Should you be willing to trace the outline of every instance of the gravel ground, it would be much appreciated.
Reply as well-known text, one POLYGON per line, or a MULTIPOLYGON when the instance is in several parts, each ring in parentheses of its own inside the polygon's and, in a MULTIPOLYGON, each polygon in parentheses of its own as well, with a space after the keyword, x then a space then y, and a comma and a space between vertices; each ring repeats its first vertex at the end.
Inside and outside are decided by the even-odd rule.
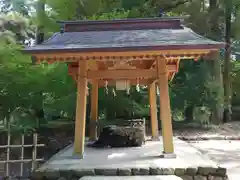
POLYGON ((239 145, 240 141, 238 140, 233 141, 221 140, 211 140, 207 141, 200 141, 196 143, 197 142, 189 142, 192 146, 199 150, 203 155, 207 155, 210 159, 219 164, 219 166, 224 167, 228 169, 227 173, 228 171, 229 180, 239 180, 240 178, 240 147, 239 145))
POLYGON ((197 149, 203 154, 208 156, 210 159, 219 164, 219 166, 227 168, 228 172, 229 180, 240 180, 240 145, 239 147, 240 139, 240 122, 231 122, 215 126, 211 126, 211 128, 203 130, 204 129, 198 129, 176 130, 174 134, 183 138, 187 138, 184 140, 188 140, 192 138, 193 141, 189 141, 189 145, 190 144, 197 149), (235 137, 233 138, 226 138, 227 137, 235 137), (224 136, 227 140, 224 140, 224 136))
POLYGON ((177 136, 240 136, 240 121, 236 121, 236 122, 225 123, 220 125, 212 125, 206 128, 188 128, 181 130, 174 130, 174 135, 177 136))

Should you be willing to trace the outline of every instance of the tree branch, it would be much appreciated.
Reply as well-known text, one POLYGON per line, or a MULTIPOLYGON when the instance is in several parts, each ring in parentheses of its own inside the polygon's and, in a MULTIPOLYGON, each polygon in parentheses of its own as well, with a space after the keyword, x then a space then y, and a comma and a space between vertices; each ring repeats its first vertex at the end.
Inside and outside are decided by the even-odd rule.
POLYGON ((187 3, 193 1, 191 0, 180 0, 182 1, 178 1, 174 3, 172 3, 167 5, 163 8, 164 12, 169 11, 170 11, 175 8, 176 8, 181 5, 183 5, 187 3))

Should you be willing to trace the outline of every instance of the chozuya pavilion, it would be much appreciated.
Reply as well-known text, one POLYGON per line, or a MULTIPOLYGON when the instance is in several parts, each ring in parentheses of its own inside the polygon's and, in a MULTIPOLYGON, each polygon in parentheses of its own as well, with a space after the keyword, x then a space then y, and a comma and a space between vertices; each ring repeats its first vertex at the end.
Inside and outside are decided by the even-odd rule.
MULTIPOLYGON (((52 37, 41 44, 26 48, 25 51, 31 54, 38 63, 45 61, 50 63, 57 62, 67 63, 70 75, 76 80, 77 86, 77 90, 74 151, 83 158, 85 138, 86 110, 88 83, 92 83, 91 100, 91 122, 97 121, 98 117, 98 88, 102 86, 116 86, 117 89, 123 89, 130 85, 144 84, 149 87, 150 108, 152 137, 155 138, 159 137, 158 130, 157 110, 156 101, 156 84, 158 85, 160 94, 160 101, 163 144, 164 148, 162 152, 166 155, 174 154, 173 135, 168 83, 178 71, 179 63, 181 59, 197 60, 201 57, 206 57, 212 54, 218 53, 219 49, 224 47, 223 43, 216 42, 203 37, 195 33, 190 29, 182 25, 182 19, 178 18, 154 18, 152 19, 133 19, 117 20, 95 21, 65 21, 59 22, 62 28, 60 32, 55 33, 52 37)), ((91 123, 90 132, 90 139, 97 139, 96 127, 96 123, 91 123)))

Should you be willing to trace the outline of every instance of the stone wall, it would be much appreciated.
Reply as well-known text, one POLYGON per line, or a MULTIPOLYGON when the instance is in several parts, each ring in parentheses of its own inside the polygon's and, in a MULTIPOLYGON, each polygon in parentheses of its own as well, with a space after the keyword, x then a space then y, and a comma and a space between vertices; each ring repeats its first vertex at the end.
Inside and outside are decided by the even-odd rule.
POLYGON ((227 174, 227 170, 225 168, 199 167, 197 168, 143 168, 130 168, 120 169, 122 168, 114 169, 94 169, 72 170, 66 170, 62 171, 56 170, 51 170, 37 171, 32 174, 32 176, 31 180, 77 180, 84 176, 93 176, 97 175, 108 176, 130 176, 143 175, 141 176, 148 175, 175 175, 180 177, 184 180, 228 180, 227 174))

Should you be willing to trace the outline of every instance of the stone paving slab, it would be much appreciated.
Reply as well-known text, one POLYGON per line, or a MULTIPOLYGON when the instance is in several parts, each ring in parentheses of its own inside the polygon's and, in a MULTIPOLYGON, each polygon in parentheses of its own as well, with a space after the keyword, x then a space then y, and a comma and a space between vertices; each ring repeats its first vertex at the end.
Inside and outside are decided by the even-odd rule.
POLYGON ((160 158, 161 153, 163 149, 163 145, 162 141, 147 141, 145 145, 141 147, 123 148, 109 148, 99 149, 88 147, 85 148, 84 158, 82 159, 76 156, 73 156, 73 147, 72 145, 68 147, 61 151, 53 157, 40 168, 41 170, 48 169, 68 170, 75 169, 73 170, 80 169, 117 168, 147 168, 151 167, 166 168, 183 168, 204 166, 211 167, 217 167, 217 163, 209 159, 207 155, 205 156, 201 154, 201 152, 192 146, 185 142, 174 137, 174 142, 175 148, 176 158, 160 158))
POLYGON ((181 180, 183 179, 174 175, 169 175, 167 176, 86 176, 81 178, 80 180, 181 180))

